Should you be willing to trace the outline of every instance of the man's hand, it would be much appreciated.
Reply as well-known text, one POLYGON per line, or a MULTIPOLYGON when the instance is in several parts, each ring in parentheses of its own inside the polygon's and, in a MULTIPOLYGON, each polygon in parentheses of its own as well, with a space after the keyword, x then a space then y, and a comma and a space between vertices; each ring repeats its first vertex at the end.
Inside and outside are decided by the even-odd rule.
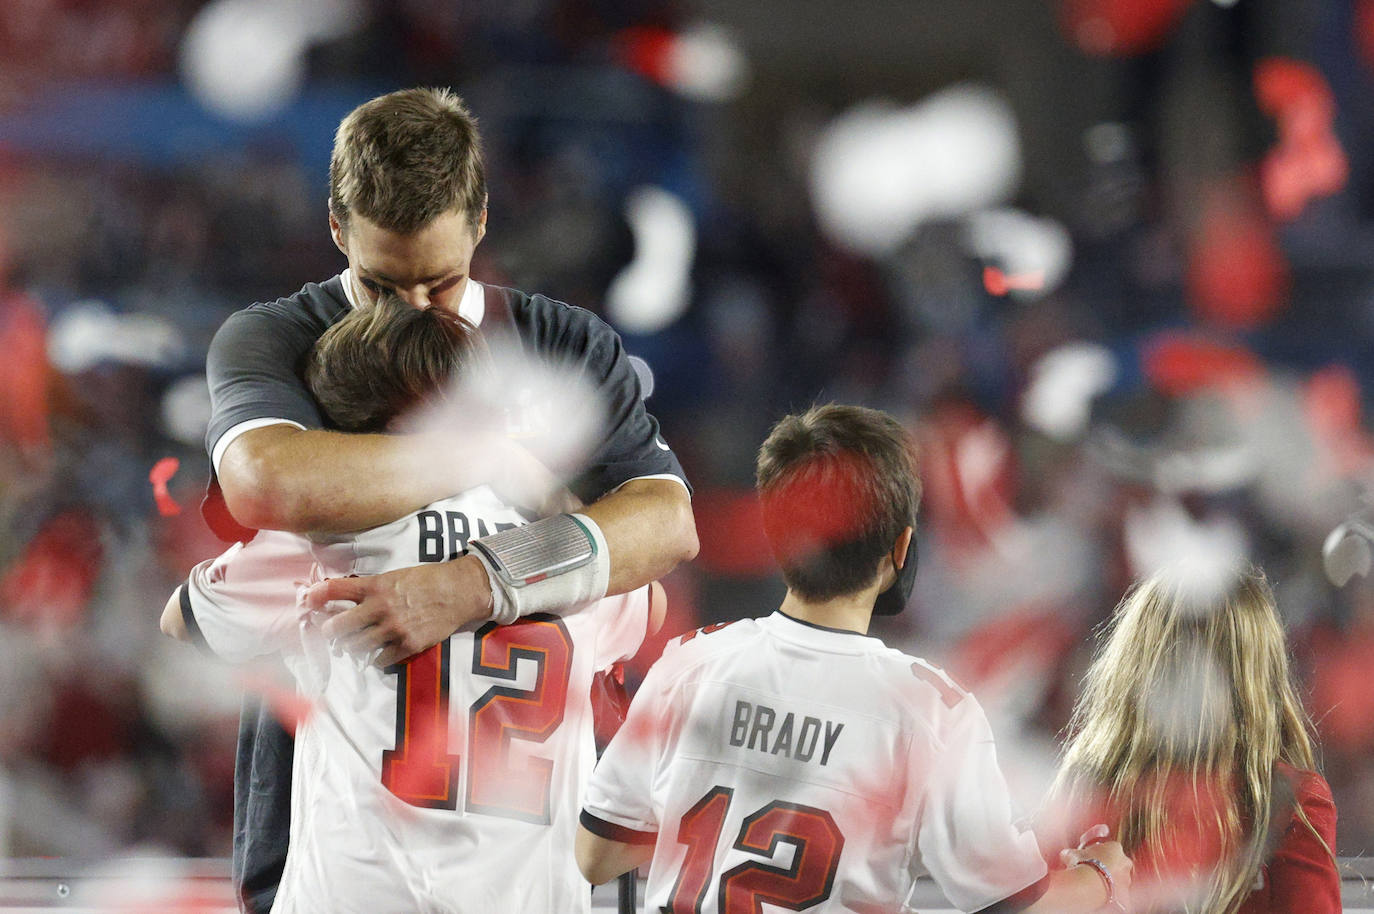
POLYGON ((305 607, 331 615, 321 628, 327 637, 344 649, 360 657, 380 650, 372 662, 381 668, 397 663, 438 644, 462 627, 488 619, 492 609, 490 585, 484 568, 476 558, 463 556, 448 562, 425 564, 372 576, 329 579, 310 587, 304 594, 305 607), (350 602, 356 604, 340 611, 335 601, 350 602))

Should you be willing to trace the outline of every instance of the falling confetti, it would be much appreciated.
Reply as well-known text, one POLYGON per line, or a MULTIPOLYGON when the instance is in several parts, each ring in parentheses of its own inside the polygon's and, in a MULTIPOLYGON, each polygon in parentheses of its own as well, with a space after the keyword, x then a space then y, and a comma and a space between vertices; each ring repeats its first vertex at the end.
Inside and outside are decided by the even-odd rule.
POLYGON ((149 474, 149 479, 153 487, 153 493, 159 512, 163 516, 172 516, 180 514, 182 507, 172 498, 166 485, 179 469, 179 460, 174 457, 167 457, 160 460, 154 465, 149 474))
POLYGON ((983 276, 984 286, 989 294, 1000 297, 1005 296, 1013 291, 1034 291, 1042 289, 1046 283, 1043 271, 1038 271, 1022 274, 1008 274, 995 267, 989 266, 984 268, 983 276))
POLYGON ((316 705, 313 700, 274 678, 273 674, 259 670, 245 670, 237 677, 245 691, 260 698, 283 727, 294 736, 299 726, 305 722, 315 710, 316 705))

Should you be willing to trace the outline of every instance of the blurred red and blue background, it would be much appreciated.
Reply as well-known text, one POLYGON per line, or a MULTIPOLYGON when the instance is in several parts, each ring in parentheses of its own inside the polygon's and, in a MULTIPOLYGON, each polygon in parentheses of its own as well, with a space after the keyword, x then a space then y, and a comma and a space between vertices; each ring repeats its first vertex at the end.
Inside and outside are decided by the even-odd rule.
POLYGON ((1273 580, 1340 812, 1340 855, 1374 853, 1374 585, 1361 575, 1339 585, 1324 572, 1321 547, 1335 526, 1368 513, 1374 473, 1374 2, 1363 0, 852 0, 453 2, 449 0, 12 0, 0 6, 0 848, 4 857, 227 856, 239 679, 157 634, 158 611, 192 564, 221 550, 195 511, 206 480, 204 354, 213 331, 233 309, 292 292, 345 266, 326 232, 326 170, 334 126, 352 106, 380 92, 414 84, 454 86, 481 119, 491 187, 489 230, 472 269, 476 279, 545 293, 606 316, 654 379, 649 403, 693 481, 702 555, 670 577, 670 631, 771 610, 781 595, 751 496, 753 453, 776 417, 824 400, 885 407, 907 423, 922 446, 921 572, 909 612, 874 629, 893 644, 944 663, 990 707, 1007 762, 1031 803, 1043 784, 1097 626, 1135 575, 1176 557, 1249 557, 1273 580), (168 456, 180 462, 161 497, 148 476, 168 456))

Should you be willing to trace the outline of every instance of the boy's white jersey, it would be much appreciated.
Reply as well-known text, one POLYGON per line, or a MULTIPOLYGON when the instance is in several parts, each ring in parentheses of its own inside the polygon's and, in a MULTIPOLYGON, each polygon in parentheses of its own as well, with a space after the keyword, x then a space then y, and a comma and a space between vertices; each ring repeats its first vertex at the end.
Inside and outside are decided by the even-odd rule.
POLYGON ((581 823, 597 834, 620 841, 657 841, 648 876, 645 910, 657 912, 891 912, 903 909, 917 874, 928 871, 959 910, 975 911, 1034 886, 1047 874, 1033 834, 1017 827, 985 715, 975 700, 934 667, 863 635, 808 625, 779 612, 765 618, 706 627, 670 644, 636 695, 626 722, 603 756, 589 785, 581 823))
POLYGON ((574 864, 573 843, 584 784, 595 762, 590 690, 594 674, 638 651, 648 622, 648 588, 559 616, 537 615, 508 626, 485 625, 458 634, 401 664, 383 670, 326 644, 314 616, 296 609, 297 588, 320 577, 371 574, 457 556, 470 540, 526 521, 484 486, 428 506, 396 522, 326 543, 268 530, 193 570, 181 600, 188 626, 215 654, 235 662, 280 651, 310 706, 296 733, 289 852, 273 912, 291 912, 578 912, 590 909, 590 891, 574 864))

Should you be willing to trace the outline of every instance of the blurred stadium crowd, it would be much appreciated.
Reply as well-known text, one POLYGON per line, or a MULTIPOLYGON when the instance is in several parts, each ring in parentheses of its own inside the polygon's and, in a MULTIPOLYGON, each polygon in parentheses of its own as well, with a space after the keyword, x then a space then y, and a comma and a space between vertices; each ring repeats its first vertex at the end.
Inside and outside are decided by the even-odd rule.
POLYGON ((0 767, 0 851, 9 856, 115 854, 135 848, 198 856, 227 856, 238 690, 259 687, 158 636, 156 615, 194 562, 220 551, 196 511, 206 480, 204 351, 226 314, 343 269, 326 231, 326 168, 334 124, 358 101, 403 85, 453 85, 482 120, 491 184, 490 224, 472 275, 591 308, 614 324, 654 385, 649 403, 693 480, 702 555, 667 581, 672 607, 665 633, 773 609, 780 594, 752 499, 753 453, 780 414, 828 399, 884 407, 908 422, 922 444, 921 571, 910 611, 874 630, 898 647, 945 663, 987 706, 1029 809, 1046 784, 1093 633, 1135 576, 1171 559, 1249 556, 1276 584, 1340 813, 1340 856, 1374 854, 1374 581, 1330 578, 1322 545, 1337 525, 1372 512, 1374 337, 1374 4, 1371 0, 855 0, 699 0, 291 0, 26 0, 0 5, 0 767))

